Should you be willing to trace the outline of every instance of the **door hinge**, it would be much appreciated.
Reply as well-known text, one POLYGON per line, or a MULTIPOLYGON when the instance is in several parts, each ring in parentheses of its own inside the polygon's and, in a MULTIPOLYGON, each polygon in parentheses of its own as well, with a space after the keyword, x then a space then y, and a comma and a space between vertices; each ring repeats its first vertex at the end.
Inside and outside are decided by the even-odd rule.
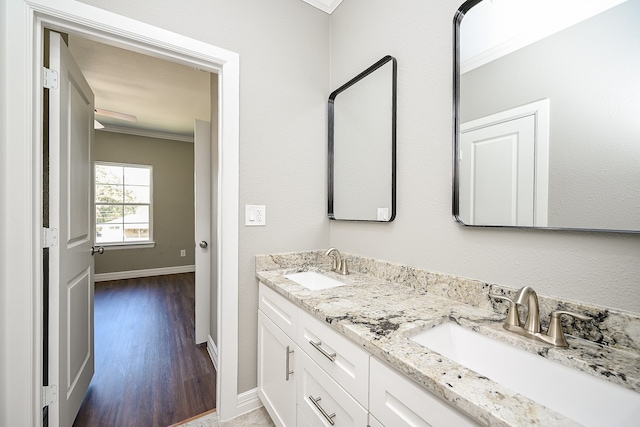
POLYGON ((58 89, 58 73, 56 70, 50 69, 43 67, 43 84, 44 88, 51 89, 58 89))
POLYGON ((42 405, 43 407, 51 405, 57 403, 57 386, 55 385, 42 386, 42 405))
POLYGON ((58 230, 54 228, 43 228, 42 240, 43 248, 49 248, 57 246, 58 242, 58 230))

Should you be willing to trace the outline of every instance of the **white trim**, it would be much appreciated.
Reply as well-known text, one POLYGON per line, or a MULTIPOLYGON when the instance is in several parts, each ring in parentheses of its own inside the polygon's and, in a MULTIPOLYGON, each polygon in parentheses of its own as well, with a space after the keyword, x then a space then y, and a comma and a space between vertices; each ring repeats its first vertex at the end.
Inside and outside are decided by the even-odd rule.
POLYGON ((238 395, 237 398, 237 414, 236 416, 250 412, 263 406, 263 405, 258 395, 258 389, 254 388, 238 395))
POLYGON ((189 136, 181 135, 164 132, 140 129, 136 129, 120 126, 104 125, 104 128, 95 131, 101 131, 131 135, 145 137, 161 139, 165 139, 175 141, 191 143, 195 142, 194 141, 194 136, 189 136))
POLYGON ((340 4, 343 0, 302 0, 305 2, 329 14, 335 11, 335 10, 340 4))
POLYGON ((123 271, 104 273, 99 273, 94 275, 94 281, 97 282, 135 278, 148 277, 173 274, 187 273, 195 271, 195 265, 186 265, 182 266, 166 267, 159 268, 135 270, 123 271))
POLYGON ((226 286, 219 286, 218 315, 225 322, 218 322, 219 370, 217 377, 217 407, 222 420, 232 418, 237 414, 238 308, 238 216, 239 162, 239 56, 235 53, 73 0, 5 0, 7 26, 1 29, 3 37, 12 36, 6 47, 6 81, 11 82, 5 95, 12 108, 5 110, 4 151, 7 155, 3 162, 2 202, 12 206, 11 223, 3 216, 1 249, 3 266, 11 265, 1 273, 5 287, 3 296, 9 301, 0 315, 14 325, 1 338, 12 345, 12 352, 1 359, 0 422, 7 425, 40 426, 42 417, 42 399, 40 391, 42 382, 42 232, 41 202, 42 182, 42 115, 42 44, 43 26, 48 27, 219 74, 220 147, 219 238, 217 245, 219 266, 218 281, 226 286), (5 181, 11 176, 11 186, 5 181))
POLYGON ((216 372, 218 372, 218 350, 216 345, 211 335, 208 336, 207 345, 207 350, 216 372))
POLYGON ((534 227, 548 227, 548 201, 549 179, 549 144, 550 122, 550 99, 544 99, 538 101, 467 122, 460 125, 460 132, 463 133, 531 115, 535 116, 535 166, 534 227))

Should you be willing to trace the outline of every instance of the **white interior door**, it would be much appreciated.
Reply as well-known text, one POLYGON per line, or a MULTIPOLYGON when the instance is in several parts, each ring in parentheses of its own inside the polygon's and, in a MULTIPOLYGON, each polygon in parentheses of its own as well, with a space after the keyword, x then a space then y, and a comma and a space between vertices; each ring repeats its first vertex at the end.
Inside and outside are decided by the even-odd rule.
POLYGON ((195 237, 196 241, 195 254, 195 334, 196 344, 207 342, 210 331, 211 271, 211 262, 217 243, 211 241, 211 184, 212 180, 211 167, 212 160, 211 151, 211 126, 209 122, 195 119, 194 139, 195 201, 195 237))
POLYGON ((67 427, 72 425, 94 372, 94 316, 93 307, 94 291, 92 247, 95 234, 93 203, 93 180, 92 149, 94 110, 94 98, 91 90, 59 34, 52 32, 50 39, 50 69, 57 73, 57 87, 49 88, 50 172, 50 228, 58 229, 58 244, 50 249, 49 314, 49 383, 57 387, 57 401, 49 405, 49 422, 51 426, 67 427))
POLYGON ((531 115, 461 133, 461 142, 460 211, 468 213, 468 218, 462 218, 464 223, 476 225, 534 226, 535 166, 535 116, 531 115))

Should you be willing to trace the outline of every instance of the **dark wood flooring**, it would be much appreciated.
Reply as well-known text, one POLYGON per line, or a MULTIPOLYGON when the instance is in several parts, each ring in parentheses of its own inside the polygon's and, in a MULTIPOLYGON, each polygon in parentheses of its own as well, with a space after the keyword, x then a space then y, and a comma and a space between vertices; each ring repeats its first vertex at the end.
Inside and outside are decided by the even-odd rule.
POLYGON ((158 426, 165 427, 215 408, 215 372, 205 346, 196 347, 194 339, 194 273, 187 273, 145 278, 97 282, 95 288, 95 374, 73 427, 153 427, 158 426))

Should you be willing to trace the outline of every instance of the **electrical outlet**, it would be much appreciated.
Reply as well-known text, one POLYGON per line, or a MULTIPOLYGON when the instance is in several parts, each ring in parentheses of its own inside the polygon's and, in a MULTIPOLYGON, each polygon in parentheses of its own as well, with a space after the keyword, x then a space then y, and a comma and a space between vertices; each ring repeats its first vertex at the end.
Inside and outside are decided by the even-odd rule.
POLYGON ((180 250, 180 255, 181 257, 185 257, 186 255, 186 251, 187 250, 184 249, 180 250))
POLYGON ((262 205, 245 205, 245 226, 266 226, 266 206, 262 205))
POLYGON ((380 221, 388 221, 389 219, 389 209, 387 208, 378 208, 377 211, 377 220, 380 221))

